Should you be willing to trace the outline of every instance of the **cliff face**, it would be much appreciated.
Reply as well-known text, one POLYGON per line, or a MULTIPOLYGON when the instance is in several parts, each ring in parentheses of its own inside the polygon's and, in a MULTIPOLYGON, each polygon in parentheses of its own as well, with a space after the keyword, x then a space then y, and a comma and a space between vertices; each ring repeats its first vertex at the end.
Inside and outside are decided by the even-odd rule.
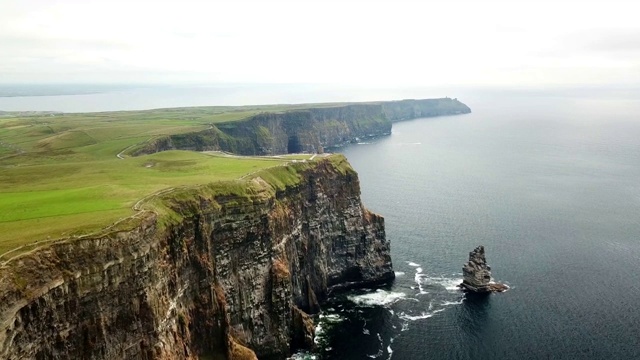
MULTIPOLYGON (((332 146, 348 142, 357 137, 368 137, 389 134, 391 130, 391 124, 384 114, 381 106, 373 104, 357 104, 338 107, 316 108, 279 113, 265 113, 254 116, 244 124, 233 123, 221 124, 218 127, 221 131, 235 139, 243 139, 254 140, 255 152, 261 154, 276 154, 306 152, 316 152, 323 147, 332 146)), ((242 151, 240 146, 236 151, 242 151)))
POLYGON ((135 155, 173 149, 178 149, 202 151, 209 150, 220 150, 245 155, 262 155, 306 152, 315 153, 324 148, 337 146, 354 141, 359 138, 375 137, 390 134, 392 122, 425 117, 470 113, 470 108, 455 99, 442 99, 408 100, 358 104, 269 113, 261 113, 244 120, 212 125, 210 129, 193 133, 174 135, 156 139, 136 151, 135 155))
POLYGON ((385 237, 383 219, 365 209, 360 202, 358 176, 339 155, 312 163, 306 163, 264 170, 247 182, 216 184, 169 194, 161 202, 166 209, 159 214, 143 213, 130 230, 56 244, 20 258, 0 269, 0 359, 36 358, 129 359, 195 359, 202 355, 217 358, 283 358, 293 349, 312 345, 313 325, 307 313, 314 312, 332 288, 385 282, 393 278, 388 243, 385 237))
POLYGON ((470 108, 456 99, 445 98, 439 99, 425 99, 417 100, 411 99, 396 101, 391 101, 382 103, 384 113, 391 122, 396 122, 424 117, 428 117, 463 114, 471 112, 470 108))

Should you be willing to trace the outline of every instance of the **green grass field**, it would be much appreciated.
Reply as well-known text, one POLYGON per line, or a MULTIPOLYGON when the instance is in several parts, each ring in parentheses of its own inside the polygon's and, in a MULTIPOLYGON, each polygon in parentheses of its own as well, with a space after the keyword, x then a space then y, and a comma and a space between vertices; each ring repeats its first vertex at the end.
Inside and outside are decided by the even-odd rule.
POLYGON ((202 130, 217 122, 239 120, 264 110, 279 111, 301 106, 278 106, 229 108, 221 107, 166 109, 145 111, 35 116, 7 116, 0 118, 0 254, 25 244, 97 231, 120 219, 134 214, 133 205, 141 199, 160 190, 236 179, 258 170, 279 165, 305 156, 296 156, 276 158, 245 158, 185 151, 170 151, 137 157, 117 157, 123 150, 159 136, 202 130))

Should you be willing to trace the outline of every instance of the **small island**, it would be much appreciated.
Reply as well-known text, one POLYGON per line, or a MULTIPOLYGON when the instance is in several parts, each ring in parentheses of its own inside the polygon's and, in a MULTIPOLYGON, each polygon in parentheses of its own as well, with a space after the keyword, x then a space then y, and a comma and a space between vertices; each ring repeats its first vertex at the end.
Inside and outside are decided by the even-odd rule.
POLYGON ((469 260, 463 267, 463 282, 458 286, 467 292, 479 293, 504 292, 510 288, 505 284, 492 282, 490 267, 486 262, 485 251, 484 246, 480 245, 471 252, 469 254, 469 260))

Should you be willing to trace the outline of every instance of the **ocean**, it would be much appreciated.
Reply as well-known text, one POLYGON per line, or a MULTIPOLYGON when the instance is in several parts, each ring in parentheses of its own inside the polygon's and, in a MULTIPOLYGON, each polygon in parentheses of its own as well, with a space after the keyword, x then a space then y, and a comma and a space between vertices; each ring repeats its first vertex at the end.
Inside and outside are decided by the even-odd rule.
POLYGON ((359 174, 363 201, 368 208, 385 216, 397 278, 391 287, 355 292, 334 297, 320 316, 317 359, 640 359, 640 270, 640 98, 588 96, 584 94, 505 93, 501 95, 476 93, 460 99, 472 108, 472 114, 413 120, 394 124, 392 135, 341 149, 359 174), (461 267, 474 247, 484 244, 495 280, 508 284, 512 288, 504 293, 481 296, 464 295, 456 287, 462 280, 461 267))
POLYGON ((332 297, 318 317, 317 351, 297 357, 335 359, 640 359, 640 182, 640 97, 637 92, 589 89, 523 90, 475 89, 339 89, 331 91, 310 86, 287 87, 283 85, 270 87, 142 88, 94 94, 0 98, 0 110, 106 111, 182 106, 378 100, 455 96, 472 108, 472 114, 412 120, 394 124, 391 135, 340 148, 360 175, 363 201, 368 208, 384 216, 397 277, 392 286, 349 292, 332 297), (511 286, 508 292, 481 297, 465 295, 455 287, 462 279, 461 268, 475 246, 484 244, 495 279, 511 286))

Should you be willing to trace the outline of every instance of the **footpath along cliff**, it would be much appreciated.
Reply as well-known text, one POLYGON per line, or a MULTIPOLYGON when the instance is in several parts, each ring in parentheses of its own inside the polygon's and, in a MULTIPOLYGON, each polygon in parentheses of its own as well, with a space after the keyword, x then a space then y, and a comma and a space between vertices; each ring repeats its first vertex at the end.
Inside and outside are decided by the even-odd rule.
POLYGON ((314 326, 309 314, 318 311, 320 302, 334 289, 387 282, 394 278, 383 218, 366 210, 361 203, 358 176, 343 156, 335 155, 312 162, 297 163, 264 170, 246 179, 174 191, 156 199, 160 211, 142 213, 127 229, 55 244, 14 260, 0 268, 0 359, 7 359, 223 359, 282 359, 294 350, 312 346, 314 326))

